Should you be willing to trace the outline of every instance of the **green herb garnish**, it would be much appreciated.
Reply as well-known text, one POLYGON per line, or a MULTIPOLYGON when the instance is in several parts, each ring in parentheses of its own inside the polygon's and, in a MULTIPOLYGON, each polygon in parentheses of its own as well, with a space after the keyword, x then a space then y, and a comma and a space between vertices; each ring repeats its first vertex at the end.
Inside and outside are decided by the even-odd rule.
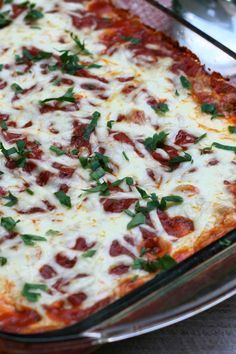
POLYGON ((96 250, 88 250, 88 251, 83 253, 82 256, 82 257, 86 258, 90 258, 94 256, 96 254, 96 250))
POLYGON ((7 258, 3 257, 0 257, 0 266, 3 266, 7 264, 7 258))
POLYGON ((31 3, 28 1, 26 1, 25 4, 27 5, 28 9, 28 11, 24 19, 27 21, 33 22, 31 21, 36 21, 44 17, 43 13, 42 12, 39 8, 36 8, 36 4, 32 3, 31 3))
POLYGON ((46 232, 47 237, 48 236, 58 236, 60 233, 61 232, 56 230, 50 229, 46 232))
POLYGON ((50 150, 54 152, 57 156, 61 156, 65 154, 65 151, 64 151, 56 146, 55 145, 51 145, 50 148, 50 150))
POLYGON ((13 83, 11 86, 12 90, 17 94, 22 93, 24 90, 21 86, 16 83, 13 83))
POLYGON ((87 55, 91 56, 92 55, 89 51, 85 46, 85 42, 81 42, 78 37, 78 36, 72 33, 71 32, 71 37, 75 43, 78 48, 79 48, 79 53, 83 55, 87 55))
POLYGON ((164 103, 159 103, 161 104, 151 106, 154 111, 158 114, 158 113, 162 113, 163 114, 168 112, 169 111, 169 107, 168 104, 164 103))
POLYGON ((99 112, 95 111, 92 115, 92 119, 89 125, 84 129, 84 133, 83 136, 85 140, 89 140, 90 136, 95 129, 97 125, 98 121, 101 116, 101 114, 99 112))
POLYGON ((199 142, 207 136, 207 133, 205 133, 203 134, 196 139, 194 143, 195 144, 199 143, 199 142))
POLYGON ((142 269, 150 273, 155 272, 159 270, 161 271, 165 271, 175 266, 177 263, 172 257, 166 254, 162 257, 154 261, 145 260, 141 258, 137 259, 135 259, 133 265, 133 269, 142 269))
POLYGON ((127 162, 128 160, 129 162, 129 159, 126 153, 125 152, 124 150, 122 153, 122 154, 127 162))
POLYGON ((112 129, 112 125, 116 122, 113 120, 111 120, 107 122, 107 127, 110 129, 112 129))
POLYGON ((222 144, 215 142, 211 145, 219 149, 230 151, 234 151, 232 152, 236 153, 236 146, 231 146, 222 144))
POLYGON ((184 153, 184 156, 177 156, 169 160, 169 164, 171 165, 187 162, 192 162, 193 160, 192 161, 192 156, 190 154, 186 153, 184 153))
POLYGON ((236 134, 236 126, 228 126, 228 129, 231 134, 236 134))
POLYGON ((23 49, 22 54, 22 56, 16 55, 16 63, 19 64, 23 64, 27 61, 37 62, 43 60, 49 59, 52 57, 52 53, 50 52, 40 51, 34 54, 32 54, 29 50, 25 49, 23 49))
POLYGON ((164 144, 168 135, 169 134, 164 131, 162 131, 158 134, 154 133, 153 137, 149 137, 145 139, 144 144, 147 150, 154 151, 159 147, 164 144))
POLYGON ((30 188, 26 188, 28 189, 24 189, 26 190, 24 191, 30 195, 34 195, 34 193, 30 188))
POLYGON ((18 222, 19 224, 20 220, 15 221, 12 217, 2 217, 1 220, 1 226, 5 228, 8 231, 13 231, 15 228, 18 222))
POLYGON ((74 98, 75 93, 74 92, 74 88, 72 87, 68 89, 65 94, 59 97, 54 98, 50 98, 46 99, 40 101, 40 104, 43 105, 48 102, 53 101, 64 102, 68 102, 75 103, 76 101, 75 96, 74 98))
POLYGON ((47 292, 48 288, 46 284, 37 284, 25 283, 22 292, 22 296, 23 296, 30 302, 36 302, 40 299, 41 295, 41 293, 40 292, 36 292, 36 290, 41 290, 39 291, 47 292))
POLYGON ((191 84, 188 79, 184 76, 181 76, 180 79, 181 83, 183 87, 184 88, 188 90, 192 89, 191 88, 191 84))
POLYGON ((120 38, 125 41, 128 42, 133 43, 131 44, 137 45, 137 44, 141 43, 141 39, 139 38, 134 37, 130 36, 127 36, 121 35, 120 38))
POLYGON ((11 207, 17 204, 18 202, 18 200, 11 192, 7 192, 9 193, 8 196, 2 197, 7 200, 9 201, 5 204, 5 206, 10 207, 11 207))
POLYGON ((22 234, 24 235, 20 235, 20 236, 22 239, 25 245, 30 246, 34 246, 36 241, 43 242, 48 240, 44 237, 36 235, 28 234, 22 234))
POLYGON ((94 187, 92 187, 88 189, 83 189, 84 192, 85 190, 85 192, 90 194, 91 193, 98 193, 98 191, 101 196, 106 196, 110 195, 109 188, 108 184, 105 182, 101 183, 99 183, 94 187))
POLYGON ((12 21, 10 15, 10 11, 4 11, 6 12, 1 12, 0 15, 0 28, 3 28, 9 25, 12 21))
POLYGON ((8 127, 5 121, 1 121, 0 124, 1 129, 6 131, 7 129, 8 131, 8 127))
POLYGON ((65 192, 61 191, 57 191, 59 192, 55 192, 54 194, 61 204, 67 207, 67 208, 71 208, 72 207, 71 200, 71 199, 65 192))
POLYGON ((134 215, 129 223, 128 222, 127 229, 129 230, 139 225, 144 224, 145 224, 146 220, 146 216, 142 213, 141 212, 136 214, 135 213, 135 217, 134 215))

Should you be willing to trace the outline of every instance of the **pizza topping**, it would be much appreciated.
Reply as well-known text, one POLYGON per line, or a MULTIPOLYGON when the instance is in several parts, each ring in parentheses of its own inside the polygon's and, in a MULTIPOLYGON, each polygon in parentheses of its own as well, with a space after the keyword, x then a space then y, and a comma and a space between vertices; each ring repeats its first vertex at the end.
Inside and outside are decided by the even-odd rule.
POLYGON ((155 272, 158 270, 165 271, 174 267, 177 263, 172 257, 166 254, 166 255, 161 258, 156 259, 158 260, 152 261, 146 260, 141 258, 139 259, 135 259, 133 265, 133 269, 142 269, 150 273, 155 272))
POLYGON ((76 101, 75 96, 74 98, 75 93, 74 92, 74 88, 72 87, 68 89, 65 94, 59 97, 53 98, 48 98, 41 101, 40 102, 41 105, 43 105, 48 102, 52 101, 63 102, 70 102, 75 103, 76 101))
POLYGON ((12 217, 2 217, 1 220, 1 226, 5 228, 8 231, 13 231, 15 228, 18 222, 19 224, 20 220, 15 221, 12 217))
POLYGON ((48 289, 47 285, 43 284, 37 284, 25 283, 25 284, 22 291, 22 295, 30 302, 37 302, 41 296, 41 291, 46 292, 48 289))
POLYGON ((28 234, 24 234, 19 236, 21 236, 21 238, 26 246, 34 246, 36 244, 35 241, 39 242, 46 241, 48 240, 44 237, 35 235, 28 234))
POLYGON ((236 134, 236 126, 229 126, 228 129, 231 134, 236 134))
POLYGON ((81 320, 161 272, 190 256, 194 251, 235 226, 235 182, 232 178, 235 174, 235 89, 218 74, 209 74, 190 51, 178 46, 163 34, 145 26, 126 12, 115 8, 109 0, 83 1, 67 0, 34 2, 32 1, 0 1, 0 37, 2 45, 0 65, 1 110, 0 115, 0 210, 0 245, 0 276, 3 302, 1 313, 1 329, 6 332, 30 333, 69 325, 81 320), (227 211, 227 218, 223 217, 222 210, 227 211), (6 304, 5 299, 10 299, 11 304, 6 304))
POLYGON ((183 87, 184 88, 188 90, 192 89, 191 88, 191 84, 187 78, 186 77, 182 75, 181 77, 180 75, 180 80, 183 87))
POLYGON ((54 193, 55 196, 63 206, 67 206, 65 207, 70 208, 72 207, 71 200, 71 199, 64 191, 60 190, 60 191, 54 193))
POLYGON ((161 147, 165 142, 168 135, 169 134, 163 131, 157 134, 154 134, 153 137, 146 138, 144 142, 145 147, 149 150, 154 151, 159 147, 161 147))

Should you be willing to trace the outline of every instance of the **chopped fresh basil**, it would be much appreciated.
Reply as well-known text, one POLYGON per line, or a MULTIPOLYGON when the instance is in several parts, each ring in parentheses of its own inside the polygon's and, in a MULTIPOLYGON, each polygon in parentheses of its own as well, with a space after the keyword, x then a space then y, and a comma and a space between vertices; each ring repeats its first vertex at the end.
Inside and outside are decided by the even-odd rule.
POLYGON ((54 152, 57 156, 61 156, 65 154, 65 151, 64 151, 56 146, 55 145, 51 145, 50 148, 50 150, 54 152))
POLYGON ((0 124, 1 129, 6 131, 7 129, 8 131, 8 127, 5 121, 1 121, 0 124))
POLYGON ((5 206, 10 207, 11 207, 17 204, 18 202, 18 200, 11 192, 7 192, 9 193, 8 196, 2 197, 7 200, 9 201, 5 204, 5 206))
POLYGON ((129 162, 129 159, 126 153, 123 151, 122 154, 127 162, 128 160, 129 162))
POLYGON ((25 90, 21 87, 21 86, 16 83, 13 83, 11 86, 12 89, 16 94, 21 93, 25 90))
POLYGON ((44 291, 42 292, 47 292, 48 288, 46 284, 39 284, 25 283, 22 292, 22 296, 23 296, 30 302, 36 302, 40 299, 41 295, 41 293, 36 291, 37 290, 44 291))
POLYGON ((0 257, 0 266, 3 266, 7 264, 7 258, 3 257, 0 257))
POLYGON ((124 213, 131 217, 134 217, 135 215, 136 214, 132 212, 128 209, 127 209, 123 211, 125 212, 124 213))
POLYGON ((71 37, 75 43, 76 45, 79 49, 79 53, 83 55, 87 55, 91 56, 91 54, 87 48, 86 50, 85 43, 80 41, 77 35, 76 35, 72 33, 71 32, 71 37))
POLYGON ((142 257, 147 253, 151 250, 150 249, 143 247, 140 252, 140 257, 142 257))
POLYGON ((48 70, 51 72, 58 70, 58 65, 56 64, 50 64, 52 65, 48 65, 48 70))
POLYGON ((66 193, 62 191, 59 191, 54 193, 55 197, 59 200, 60 203, 68 208, 71 208, 72 206, 71 202, 71 198, 67 195, 66 194, 66 193))
POLYGON ((15 228, 18 222, 19 224, 20 220, 15 221, 12 217, 2 217, 1 220, 1 226, 5 228, 8 231, 13 231, 15 228))
POLYGON ((55 86, 59 86, 61 82, 61 79, 57 79, 53 81, 52 80, 52 84, 55 86))
POLYGON ((96 254, 96 250, 88 250, 88 251, 83 253, 82 256, 82 257, 86 258, 90 258, 94 256, 96 254))
POLYGON ((205 133, 203 134, 196 139, 194 143, 195 144, 199 143, 199 142, 207 136, 207 133, 205 133))
POLYGON ((128 186, 130 186, 134 184, 134 181, 132 177, 126 177, 125 180, 128 186))
POLYGON ((12 21, 10 15, 10 11, 3 11, 5 12, 1 12, 0 15, 0 28, 3 28, 9 25, 12 21))
POLYGON ((188 90, 192 89, 191 88, 191 84, 188 79, 184 76, 181 76, 180 79, 181 83, 183 87, 184 88, 188 90))
POLYGON ((41 106, 42 105, 48 102, 53 101, 64 102, 68 102, 75 103, 76 101, 75 96, 74 98, 75 93, 74 92, 74 88, 72 87, 68 89, 65 94, 59 97, 54 98, 50 98, 46 99, 40 101, 41 106))
POLYGON ((201 106, 201 111, 204 113, 211 114, 215 114, 217 113, 217 109, 215 104, 203 103, 201 106))
POLYGON ((0 143, 0 150, 1 150, 3 154, 6 158, 17 152, 16 148, 14 147, 8 149, 7 150, 1 142, 0 143))
POLYGON ((129 230, 136 227, 137 226, 143 224, 145 224, 146 220, 146 218, 144 214, 140 212, 140 213, 135 214, 135 217, 134 215, 129 223, 128 222, 127 229, 129 230))
POLYGON ((3 64, 0 64, 0 70, 1 72, 4 66, 3 64))
POLYGON ((217 109, 216 104, 203 103, 201 106, 201 111, 204 113, 213 115, 211 117, 211 119, 214 119, 220 117, 224 117, 224 115, 223 114, 219 114, 217 111, 217 109))
POLYGON ((192 156, 190 154, 186 153, 184 153, 184 156, 177 156, 169 160, 169 164, 171 165, 187 162, 192 162, 193 160, 192 161, 192 156))
POLYGON ((175 95, 177 96, 181 96, 180 95, 177 89, 175 91, 175 95))
POLYGON ((94 180, 98 180, 105 175, 106 172, 105 171, 102 167, 98 167, 95 171, 91 172, 90 177, 94 180))
POLYGON ((155 272, 159 270, 161 271, 165 271, 175 266, 177 263, 172 257, 166 254, 162 257, 157 259, 158 260, 152 261, 146 260, 141 258, 137 259, 135 259, 133 265, 133 269, 142 269, 150 273, 155 272))
POLYGON ((84 65, 82 66, 85 68, 92 69, 93 68, 98 69, 102 67, 102 65, 94 63, 90 64, 86 65, 88 66, 84 65))
POLYGON ((26 188, 28 189, 25 189, 25 193, 26 192, 30 195, 34 195, 34 193, 30 188, 26 188))
POLYGON ((133 43, 131 44, 137 45, 137 44, 141 43, 141 39, 139 38, 134 37, 130 36, 127 36, 121 35, 120 38, 125 41, 128 42, 133 43))
POLYGON ((72 155, 78 155, 79 151, 78 149, 74 149, 71 151, 72 155))
POLYGON ((23 49, 21 58, 18 54, 16 57, 16 63, 19 64, 23 64, 27 61, 37 62, 42 60, 49 59, 51 58, 53 54, 51 52, 41 51, 37 52, 33 54, 28 50, 27 49, 23 49))
POLYGON ((73 75, 79 70, 83 68, 83 65, 80 65, 79 62, 79 57, 75 54, 69 54, 71 53, 67 50, 64 51, 63 50, 61 56, 60 54, 60 59, 62 63, 62 72, 64 72, 73 75))
POLYGON ((125 177, 125 178, 114 181, 112 184, 113 187, 120 186, 122 183, 123 182, 125 181, 128 186, 130 186, 134 184, 134 181, 132 177, 125 177))
POLYGON ((44 17, 43 13, 42 12, 39 8, 36 8, 36 4, 32 3, 31 3, 28 1, 26 1, 25 4, 27 5, 28 11, 24 19, 27 21, 33 22, 31 21, 36 21, 44 17))
POLYGON ((236 134, 236 126, 228 126, 228 129, 231 134, 236 134))
POLYGON ((107 122, 107 127, 110 129, 112 129, 112 127, 115 122, 114 120, 111 120, 107 122))
POLYGON ((56 230, 50 229, 46 232, 47 237, 48 236, 58 236, 60 233, 61 232, 56 230))
POLYGON ((142 199, 146 199, 150 197, 145 190, 141 189, 140 187, 136 186, 136 188, 140 195, 141 195, 142 199))
POLYGON ((44 237, 36 235, 26 234, 22 234, 24 235, 20 235, 20 236, 22 239, 25 245, 30 246, 34 246, 36 241, 43 242, 48 240, 44 237))
POLYGON ((169 106, 165 103, 161 103, 157 105, 151 106, 153 110, 157 113, 165 113, 169 111, 169 106))
POLYGON ((92 115, 92 119, 90 123, 84 130, 83 136, 85 140, 89 140, 90 136, 95 129, 97 125, 98 121, 101 116, 101 114, 99 112, 95 111, 92 115))
POLYGON ((165 210, 167 207, 167 203, 175 204, 179 204, 183 203, 183 198, 179 196, 173 195, 168 195, 170 196, 163 197, 161 200, 159 208, 162 210, 165 210))
POLYGON ((163 144, 164 144, 168 135, 169 134, 164 131, 161 131, 161 132, 157 134, 156 132, 153 136, 154 137, 149 137, 145 139, 144 144, 147 150, 154 151, 163 144))
POLYGON ((100 169, 99 175, 101 172, 101 167, 105 172, 109 172, 110 171, 109 164, 109 157, 105 155, 95 152, 93 156, 88 157, 84 157, 82 156, 78 159, 80 159, 81 166, 86 169, 88 169, 87 168, 91 170, 91 174, 90 175, 93 180, 93 172, 94 172, 98 169, 100 169))
POLYGON ((220 144, 220 143, 215 142, 211 145, 219 149, 230 151, 234 151, 232 152, 236 153, 236 146, 232 146, 220 144))
POLYGON ((109 190, 108 186, 109 187, 107 183, 103 182, 104 183, 99 183, 94 187, 92 187, 88 189, 83 189, 84 192, 85 190, 85 192, 90 194, 91 193, 98 193, 98 191, 100 195, 105 196, 109 195, 110 194, 109 190))

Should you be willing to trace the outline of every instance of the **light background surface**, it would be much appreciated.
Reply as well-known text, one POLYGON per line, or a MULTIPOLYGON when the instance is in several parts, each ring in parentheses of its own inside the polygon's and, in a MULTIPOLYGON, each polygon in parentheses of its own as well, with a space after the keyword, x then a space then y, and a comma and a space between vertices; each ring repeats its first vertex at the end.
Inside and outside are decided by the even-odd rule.
POLYGON ((201 314, 172 326, 160 330, 149 334, 118 343, 114 343, 101 348, 95 354, 236 354, 236 296, 201 314))

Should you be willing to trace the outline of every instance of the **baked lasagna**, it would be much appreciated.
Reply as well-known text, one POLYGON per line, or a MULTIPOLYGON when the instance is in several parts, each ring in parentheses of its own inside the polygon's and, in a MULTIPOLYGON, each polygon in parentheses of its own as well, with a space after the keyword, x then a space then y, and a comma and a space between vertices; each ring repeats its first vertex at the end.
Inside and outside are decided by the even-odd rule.
POLYGON ((79 321, 129 292, 161 272, 174 266, 208 244, 235 228, 236 164, 236 89, 217 73, 208 74, 195 55, 161 33, 143 25, 139 19, 113 6, 110 0, 40 0, 36 2, 17 0, 0 0, 0 11, 0 242, 0 327, 3 332, 33 333, 62 328, 79 321))

